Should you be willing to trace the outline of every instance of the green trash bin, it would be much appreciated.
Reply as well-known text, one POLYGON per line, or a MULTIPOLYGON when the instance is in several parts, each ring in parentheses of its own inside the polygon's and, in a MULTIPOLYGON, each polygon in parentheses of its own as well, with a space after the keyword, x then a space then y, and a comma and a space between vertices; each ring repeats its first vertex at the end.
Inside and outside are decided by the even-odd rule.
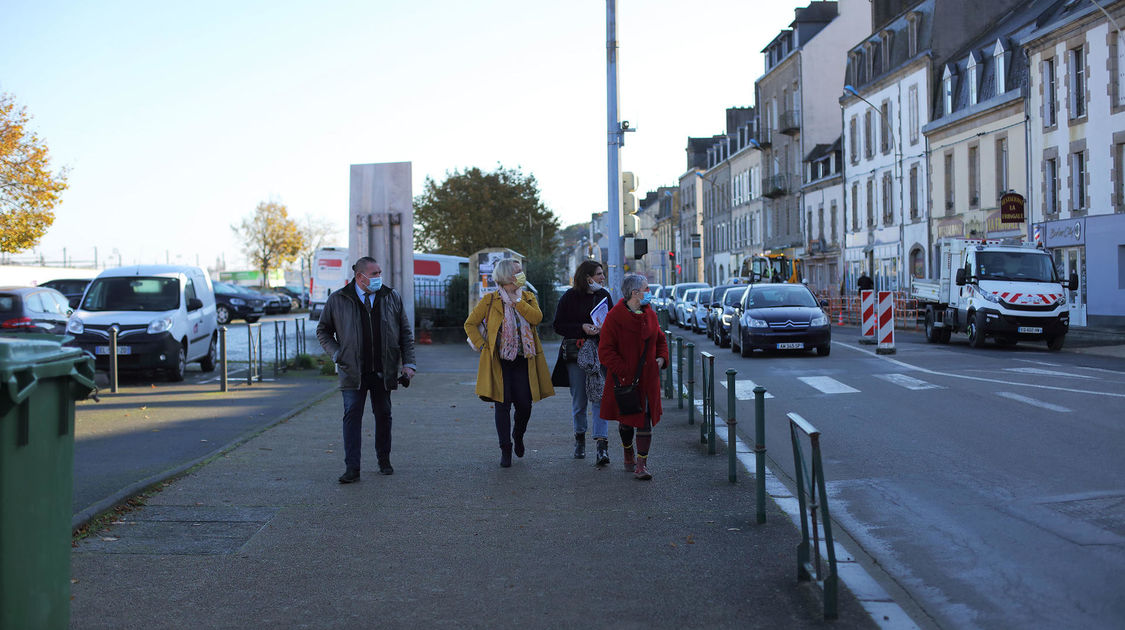
POLYGON ((69 627, 73 452, 75 400, 83 399, 95 388, 93 359, 78 349, 61 346, 61 337, 49 335, 25 335, 18 337, 0 337, 0 628, 65 628, 69 627))

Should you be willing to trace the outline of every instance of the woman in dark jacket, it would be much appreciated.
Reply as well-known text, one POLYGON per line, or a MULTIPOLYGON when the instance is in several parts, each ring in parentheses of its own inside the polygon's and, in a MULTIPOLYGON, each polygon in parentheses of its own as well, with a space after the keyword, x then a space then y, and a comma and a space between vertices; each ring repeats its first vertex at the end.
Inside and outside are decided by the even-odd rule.
MULTIPOLYGON (((612 297, 602 285, 605 281, 603 266, 598 261, 588 260, 580 264, 574 274, 572 287, 563 294, 557 306, 553 326, 556 333, 563 337, 559 360, 556 370, 564 369, 569 383, 572 401, 572 416, 575 441, 574 458, 581 459, 585 457, 585 445, 588 399, 586 386, 587 372, 576 362, 579 343, 598 343, 600 330, 592 321, 591 312, 600 301, 605 300, 607 309, 612 303, 612 297)), ((609 464, 608 445, 608 424, 595 409, 593 424, 593 432, 596 443, 596 466, 603 466, 609 464)))
POLYGON ((669 362, 667 341, 658 323, 656 314, 649 304, 652 298, 646 277, 638 274, 626 274, 622 286, 623 298, 611 310, 602 328, 599 349, 600 359, 608 371, 601 406, 601 415, 608 420, 617 420, 624 449, 626 470, 632 468, 636 479, 647 480, 652 478, 647 466, 652 429, 659 421, 662 413, 659 373, 669 362), (638 365, 642 366, 638 387, 641 393, 643 412, 623 416, 617 406, 613 390, 614 386, 630 384, 637 375, 638 365), (636 457, 634 462, 633 440, 636 436, 636 457))

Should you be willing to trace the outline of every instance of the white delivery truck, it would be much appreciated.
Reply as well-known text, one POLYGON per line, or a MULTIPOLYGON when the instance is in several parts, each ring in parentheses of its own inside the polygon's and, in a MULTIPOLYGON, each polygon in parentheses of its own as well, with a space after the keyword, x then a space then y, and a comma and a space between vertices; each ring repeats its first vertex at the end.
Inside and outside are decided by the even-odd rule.
POLYGON ((319 249, 313 254, 309 288, 310 300, 310 319, 317 321, 326 303, 329 294, 345 286, 352 276, 348 248, 336 247, 325 247, 319 249))
POLYGON ((929 343, 948 343, 953 332, 966 332, 971 347, 981 347, 990 336, 998 345, 1007 346, 1026 340, 1043 340, 1052 352, 1061 349, 1070 324, 1066 290, 1076 290, 1079 281, 1073 273, 1066 284, 1062 283, 1049 251, 1030 243, 1003 243, 997 240, 969 239, 943 239, 941 243, 941 257, 937 281, 914 280, 911 292, 925 311, 925 334, 929 343))

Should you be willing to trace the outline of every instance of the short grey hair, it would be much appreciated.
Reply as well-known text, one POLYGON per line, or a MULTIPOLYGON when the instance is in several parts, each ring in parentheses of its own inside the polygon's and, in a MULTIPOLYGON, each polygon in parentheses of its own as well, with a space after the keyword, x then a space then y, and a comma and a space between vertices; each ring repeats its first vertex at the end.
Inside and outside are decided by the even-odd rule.
POLYGON ((645 275, 634 273, 629 273, 624 276, 621 287, 623 299, 627 300, 630 299, 632 292, 642 290, 648 281, 645 275))
POLYGON ((515 283, 516 266, 522 264, 518 259, 508 258, 497 262, 492 273, 492 279, 498 285, 511 284, 515 283))

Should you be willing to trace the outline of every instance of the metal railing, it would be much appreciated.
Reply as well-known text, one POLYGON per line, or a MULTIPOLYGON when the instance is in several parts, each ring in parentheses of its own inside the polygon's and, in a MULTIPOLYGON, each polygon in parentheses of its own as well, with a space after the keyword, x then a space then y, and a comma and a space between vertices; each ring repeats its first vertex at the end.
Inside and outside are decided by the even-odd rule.
POLYGON ((838 582, 837 565, 819 440, 821 433, 797 413, 788 413, 795 472, 794 476, 800 513, 802 541, 798 546, 798 580, 803 581, 815 580, 821 583, 824 594, 824 619, 834 619, 838 618, 837 605, 838 582), (818 522, 822 523, 828 568, 825 576, 822 566, 818 522), (811 462, 805 459, 800 437, 802 433, 808 438, 811 448, 811 462))
POLYGON ((251 386, 256 376, 257 382, 262 382, 263 378, 262 369, 262 328, 260 323, 247 323, 246 325, 249 356, 246 384, 251 386), (258 333, 255 335, 255 328, 258 333))

